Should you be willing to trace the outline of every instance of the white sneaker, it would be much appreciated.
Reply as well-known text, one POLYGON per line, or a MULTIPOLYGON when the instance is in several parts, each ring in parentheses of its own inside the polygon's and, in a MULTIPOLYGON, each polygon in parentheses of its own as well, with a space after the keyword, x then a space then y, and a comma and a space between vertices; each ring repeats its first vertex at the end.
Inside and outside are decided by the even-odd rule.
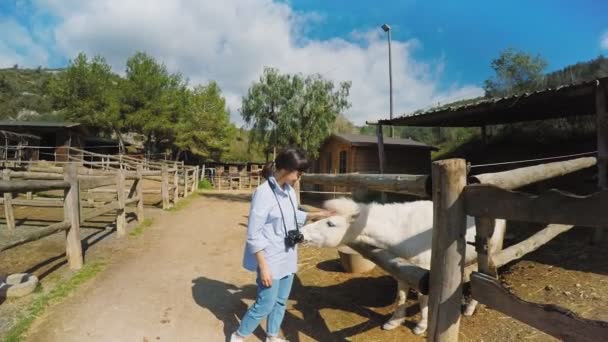
POLYGON ((290 342, 286 339, 285 339, 275 336, 269 336, 266 338, 266 342, 290 342))
POLYGON ((230 342, 244 342, 245 340, 245 338, 241 336, 235 332, 231 335, 230 342))

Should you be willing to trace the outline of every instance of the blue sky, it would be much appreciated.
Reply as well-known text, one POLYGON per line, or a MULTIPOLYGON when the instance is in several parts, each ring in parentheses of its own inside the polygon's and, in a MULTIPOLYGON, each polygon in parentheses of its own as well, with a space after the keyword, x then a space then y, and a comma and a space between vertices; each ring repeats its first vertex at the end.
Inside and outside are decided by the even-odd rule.
POLYGON ((548 72, 608 52, 608 1, 581 0, 577 1, 550 0, 521 1, 432 1, 412 0, 390 1, 300 0, 226 0, 220 1, 184 0, 174 1, 152 0, 0 0, 0 68, 13 65, 62 67, 80 51, 104 56, 116 72, 123 72, 126 59, 136 51, 146 51, 162 61, 173 71, 180 71, 194 84, 215 80, 220 84, 231 108, 234 122, 241 122, 238 112, 241 97, 265 66, 274 66, 286 72, 318 73, 337 82, 352 81, 351 97, 352 107, 345 114, 358 124, 387 115, 388 93, 386 38, 379 27, 383 22, 392 25, 395 96, 395 107, 398 114, 458 99, 480 95, 484 79, 491 75, 490 62, 503 48, 512 47, 544 56, 549 63, 548 72))
POLYGON ((549 63, 548 70, 556 70, 570 64, 595 58, 601 53, 600 37, 608 28, 608 1, 588 0, 566 1, 562 0, 506 1, 487 1, 476 0, 454 1, 348 1, 294 0, 290 2, 297 11, 314 11, 322 15, 326 20, 310 29, 309 36, 315 38, 327 38, 335 36, 347 36, 353 29, 376 28, 385 21, 393 27, 393 39, 405 39, 415 38, 421 41, 422 46, 416 54, 423 59, 445 58, 447 62, 445 68, 445 79, 480 84, 491 74, 490 61, 504 48, 513 47, 544 56, 549 63))

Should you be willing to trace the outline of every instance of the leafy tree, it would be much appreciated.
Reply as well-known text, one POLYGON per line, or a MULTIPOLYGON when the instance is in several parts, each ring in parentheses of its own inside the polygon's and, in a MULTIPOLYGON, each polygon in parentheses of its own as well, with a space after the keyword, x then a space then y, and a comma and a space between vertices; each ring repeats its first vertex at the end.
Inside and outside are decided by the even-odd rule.
POLYGON ((349 120, 342 114, 338 114, 334 122, 332 130, 332 133, 340 134, 341 133, 351 134, 355 134, 359 132, 359 129, 349 120))
POLYGON ((306 76, 299 74, 282 74, 276 69, 266 67, 260 79, 250 87, 247 94, 242 100, 241 114, 247 124, 252 125, 250 137, 251 141, 262 144, 266 149, 267 155, 271 149, 282 146, 299 147, 315 158, 318 153, 318 148, 324 139, 330 134, 337 114, 348 108, 350 104, 347 99, 350 87, 350 82, 343 82, 336 88, 333 82, 324 79, 318 74, 306 76))
POLYGON ((543 81, 543 72, 547 65, 546 60, 539 55, 533 56, 527 53, 510 48, 500 51, 500 56, 491 62, 491 66, 495 73, 493 77, 485 81, 484 88, 487 97, 491 97, 506 96, 527 91, 534 87, 539 83, 543 81))
POLYGON ((181 114, 187 111, 188 101, 188 93, 187 84, 180 74, 172 74, 168 72, 165 65, 156 61, 153 57, 141 52, 138 52, 127 60, 127 67, 125 80, 122 89, 122 113, 127 129, 144 135, 147 152, 154 152, 171 147, 174 141, 176 125, 181 114))
POLYGON ((225 98, 221 95, 221 91, 218 85, 214 81, 207 84, 196 86, 192 92, 189 92, 189 99, 187 108, 179 118, 175 128, 175 145, 177 149, 176 157, 178 160, 181 152, 188 151, 197 156, 209 159, 220 160, 222 156, 228 149, 229 144, 235 134, 235 128, 230 122, 230 117, 225 98))
POLYGON ((93 129, 102 132, 113 132, 118 133, 122 127, 119 114, 118 87, 120 80, 119 76, 113 73, 103 57, 97 55, 90 60, 84 53, 80 53, 69 65, 67 69, 50 79, 46 88, 54 109, 59 111, 65 120, 82 123, 93 129))
POLYGON ((249 138, 249 133, 246 129, 240 128, 235 131, 235 135, 233 139, 231 139, 227 152, 223 156, 223 160, 230 162, 264 162, 264 152, 262 147, 257 144, 252 144, 249 138))

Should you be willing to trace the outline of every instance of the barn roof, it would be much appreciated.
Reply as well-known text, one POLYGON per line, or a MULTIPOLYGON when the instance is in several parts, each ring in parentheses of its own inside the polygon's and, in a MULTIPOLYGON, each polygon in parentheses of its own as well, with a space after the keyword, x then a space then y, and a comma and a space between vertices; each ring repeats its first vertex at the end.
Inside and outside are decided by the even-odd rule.
MULTIPOLYGON (((350 144, 353 146, 358 146, 377 145, 377 137, 373 136, 353 134, 333 134, 332 136, 337 138, 350 144)), ((410 139, 396 138, 392 138, 384 137, 384 146, 394 146, 411 147, 424 148, 436 150, 436 148, 432 146, 410 139)))
POLYGON ((526 93, 500 98, 484 98, 474 102, 451 106, 449 105, 391 119, 380 120, 379 123, 385 125, 432 127, 470 127, 513 123, 517 122, 541 120, 576 116, 591 115, 595 114, 595 89, 601 84, 608 85, 608 77, 599 79, 526 93))
POLYGON ((81 125, 80 123, 66 122, 57 122, 35 121, 18 121, 4 120, 0 120, 0 127, 34 127, 57 128, 69 128, 76 127, 81 125))

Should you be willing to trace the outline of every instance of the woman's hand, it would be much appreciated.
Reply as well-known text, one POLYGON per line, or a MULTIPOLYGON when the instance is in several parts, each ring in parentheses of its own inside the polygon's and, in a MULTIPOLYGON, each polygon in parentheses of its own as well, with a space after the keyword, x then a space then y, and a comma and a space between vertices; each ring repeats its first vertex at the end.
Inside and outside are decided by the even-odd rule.
POLYGON ((268 267, 260 267, 260 275, 259 273, 260 280, 263 286, 266 287, 271 287, 272 285, 272 275, 268 267))
POLYGON ((322 211, 310 212, 307 215, 308 219, 312 220, 313 221, 322 219, 330 217, 334 215, 335 213, 332 211, 324 210, 320 210, 322 211))

